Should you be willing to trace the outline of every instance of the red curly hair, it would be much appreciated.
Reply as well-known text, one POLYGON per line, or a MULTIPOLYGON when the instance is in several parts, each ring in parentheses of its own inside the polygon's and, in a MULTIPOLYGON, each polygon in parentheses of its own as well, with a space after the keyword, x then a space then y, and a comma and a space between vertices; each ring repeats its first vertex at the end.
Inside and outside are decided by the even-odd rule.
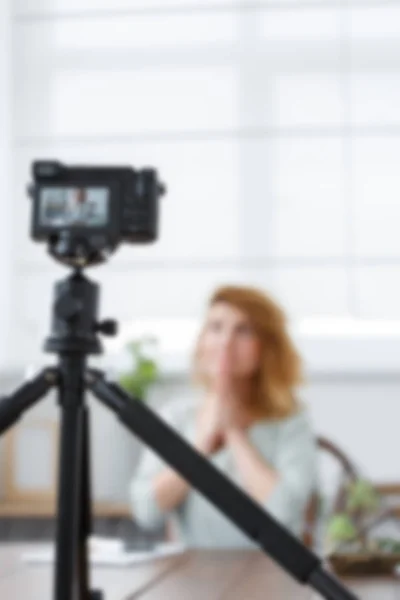
MULTIPOLYGON (((238 309, 245 314, 255 331, 261 343, 261 365, 255 377, 254 396, 254 411, 265 418, 284 418, 289 416, 299 409, 299 404, 294 393, 294 388, 303 382, 302 361, 288 333, 286 315, 280 306, 270 297, 257 288, 243 286, 227 285, 218 288, 212 295, 208 303, 208 309, 218 303, 226 303, 238 309)), ((193 368, 196 381, 206 385, 206 381, 200 372, 199 361, 199 348, 204 326, 196 342, 193 360, 193 368)))

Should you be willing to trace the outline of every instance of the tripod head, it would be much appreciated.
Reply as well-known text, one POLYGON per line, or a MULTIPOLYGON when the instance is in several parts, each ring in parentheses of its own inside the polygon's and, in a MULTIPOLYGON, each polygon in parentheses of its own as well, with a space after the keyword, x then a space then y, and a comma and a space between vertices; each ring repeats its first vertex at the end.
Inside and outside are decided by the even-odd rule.
POLYGON ((52 316, 51 336, 45 340, 44 351, 62 355, 71 354, 78 355, 99 354, 103 352, 101 341, 98 335, 100 333, 111 336, 117 334, 117 322, 110 319, 101 321, 98 320, 99 290, 99 285, 86 278, 81 268, 75 268, 71 275, 55 284, 55 289, 52 316))

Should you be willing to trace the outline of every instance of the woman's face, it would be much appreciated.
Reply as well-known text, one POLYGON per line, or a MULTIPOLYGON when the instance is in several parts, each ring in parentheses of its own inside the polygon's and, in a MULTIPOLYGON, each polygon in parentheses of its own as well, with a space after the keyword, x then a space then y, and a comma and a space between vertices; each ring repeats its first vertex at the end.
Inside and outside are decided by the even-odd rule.
POLYGON ((199 345, 199 357, 202 371, 208 377, 212 379, 218 372, 221 360, 225 361, 234 378, 249 378, 257 372, 260 363, 261 347, 259 339, 246 314, 228 303, 218 302, 212 306, 209 310, 199 345))

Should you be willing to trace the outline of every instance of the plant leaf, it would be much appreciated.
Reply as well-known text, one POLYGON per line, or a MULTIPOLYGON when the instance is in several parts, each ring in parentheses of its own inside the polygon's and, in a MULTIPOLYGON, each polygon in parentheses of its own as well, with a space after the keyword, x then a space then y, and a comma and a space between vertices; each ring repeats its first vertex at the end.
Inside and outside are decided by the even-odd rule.
POLYGON ((158 373, 158 368, 156 362, 143 354, 143 348, 150 342, 154 344, 157 339, 151 336, 143 336, 142 338, 136 339, 128 343, 126 347, 132 357, 132 370, 122 375, 119 381, 122 388, 134 397, 141 399, 145 398, 148 386, 152 384, 157 379, 158 373))
POLYGON ((142 358, 139 362, 137 368, 137 373, 142 379, 150 382, 154 380, 157 375, 157 367, 154 361, 150 359, 144 359, 142 358))
POLYGON ((340 513, 333 516, 328 523, 327 532, 328 537, 333 541, 339 542, 344 541, 352 541, 356 539, 358 534, 357 530, 353 522, 349 516, 343 513, 340 513))
POLYGON ((348 494, 347 505, 346 507, 348 511, 363 510, 368 511, 372 511, 377 509, 379 505, 379 496, 372 484, 365 480, 359 479, 349 485, 348 494))

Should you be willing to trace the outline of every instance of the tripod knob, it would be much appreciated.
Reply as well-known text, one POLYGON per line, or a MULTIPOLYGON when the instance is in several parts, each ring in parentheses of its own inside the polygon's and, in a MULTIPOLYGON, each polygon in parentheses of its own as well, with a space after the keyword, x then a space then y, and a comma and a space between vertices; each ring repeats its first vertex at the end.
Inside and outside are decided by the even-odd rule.
POLYGON ((114 336, 117 334, 118 330, 118 326, 116 321, 111 319, 104 319, 106 320, 100 322, 96 324, 95 329, 98 332, 103 334, 107 336, 114 336))

